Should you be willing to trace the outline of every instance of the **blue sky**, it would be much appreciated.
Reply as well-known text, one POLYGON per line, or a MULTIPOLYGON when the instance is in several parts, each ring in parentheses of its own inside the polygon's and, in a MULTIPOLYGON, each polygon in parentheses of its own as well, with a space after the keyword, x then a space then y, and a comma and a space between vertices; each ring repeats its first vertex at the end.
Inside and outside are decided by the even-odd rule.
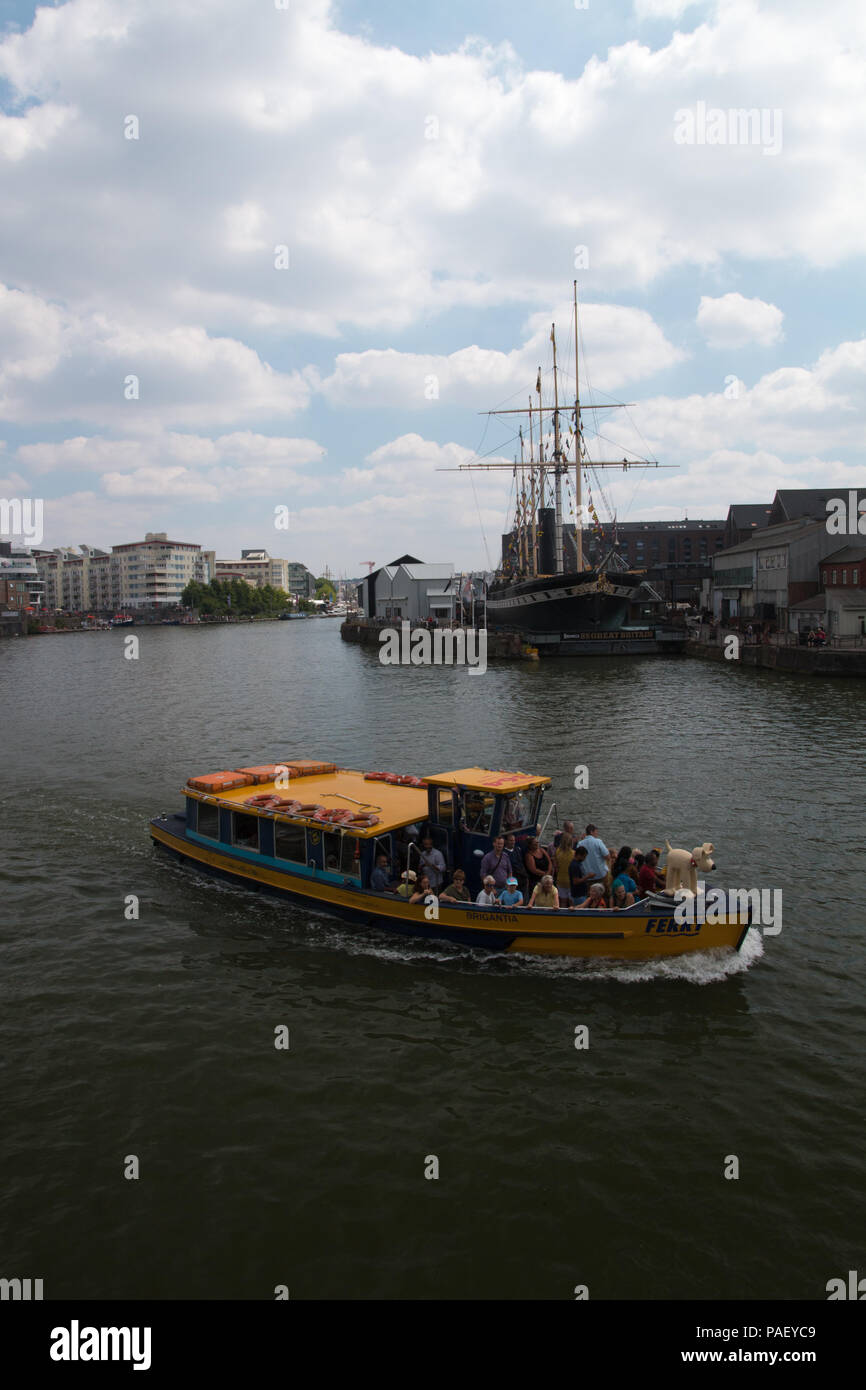
POLYGON ((45 499, 45 544, 115 544, 158 529, 232 557, 251 545, 348 575, 405 551, 465 568, 494 562, 512 490, 509 475, 440 473, 482 454, 513 458, 513 427, 479 412, 527 399, 539 364, 551 391, 549 324, 556 319, 565 390, 572 381, 571 279, 580 282, 584 399, 634 401, 632 409, 598 418, 609 444, 589 444, 594 457, 649 456, 676 469, 603 478, 606 502, 624 520, 725 515, 729 503, 766 500, 778 486, 862 485, 866 350, 863 240, 866 13, 857 0, 637 0, 445 5, 279 0, 74 0, 42 8, 0 0, 0 496, 45 499), (722 114, 713 139, 700 124, 699 109, 722 114), (276 507, 291 508, 290 535, 273 528, 276 507))

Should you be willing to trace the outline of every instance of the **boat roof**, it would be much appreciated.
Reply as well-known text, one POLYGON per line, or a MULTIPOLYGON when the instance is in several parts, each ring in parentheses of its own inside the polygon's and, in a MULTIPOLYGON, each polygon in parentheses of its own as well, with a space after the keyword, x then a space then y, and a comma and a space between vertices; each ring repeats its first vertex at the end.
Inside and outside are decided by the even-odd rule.
POLYGON ((427 784, 445 787, 461 786, 472 790, 491 791, 502 793, 516 792, 527 788, 550 785, 551 778, 517 771, 496 770, 475 766, 440 774, 425 776, 427 784))
MULTIPOLYGON (((377 825, 369 827, 353 827, 346 832, 363 837, 374 837, 413 823, 426 821, 428 804, 426 789, 400 786, 378 781, 366 781, 362 771, 339 769, 335 772, 292 778, 288 786, 276 787, 273 781, 207 793, 184 787, 184 795, 239 808, 251 796, 273 792, 280 797, 296 799, 303 804, 315 804, 331 809, 347 808, 356 810, 359 815, 368 810, 379 817, 377 825)), ((277 812, 273 813, 277 819, 286 819, 277 812)), ((296 821, 306 819, 302 817, 291 817, 296 821)), ((247 808, 254 813, 256 808, 247 808)))
MULTIPOLYGON (((209 792, 185 786, 184 795, 211 802, 240 808, 248 798, 273 792, 280 797, 330 809, 347 808, 376 815, 379 821, 375 826, 346 828, 348 833, 366 838, 375 837, 414 823, 420 824, 427 820, 428 803, 426 787, 414 788, 376 780, 366 780, 362 770, 337 769, 333 771, 291 778, 288 786, 277 787, 273 781, 209 792)), ((527 773, 471 767, 423 778, 426 784, 506 794, 551 784, 549 778, 527 773)), ((282 817, 280 812, 266 811, 269 816, 320 825, 307 817, 282 817)))

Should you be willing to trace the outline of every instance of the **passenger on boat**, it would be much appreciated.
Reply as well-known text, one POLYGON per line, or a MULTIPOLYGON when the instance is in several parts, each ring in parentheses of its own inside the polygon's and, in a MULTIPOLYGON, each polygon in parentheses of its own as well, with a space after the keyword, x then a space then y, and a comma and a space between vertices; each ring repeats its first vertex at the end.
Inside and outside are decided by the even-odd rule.
POLYGON ((574 856, 570 862, 568 867, 570 890, 570 897, 573 905, 585 897, 593 880, 586 870, 587 849, 580 844, 574 847, 574 856))
POLYGON ((605 892, 603 884, 599 883, 593 883, 590 888, 588 896, 581 902, 576 905, 577 909, 587 907, 601 909, 607 909, 607 903, 605 900, 605 892))
POLYGON ((560 899, 561 906, 568 906, 570 898, 570 881, 569 868, 573 858, 574 848, 574 842, 571 834, 564 830, 560 835, 558 847, 554 850, 555 880, 560 899))
POLYGON ((511 861, 505 850, 505 841, 503 835, 498 835, 493 842, 493 848, 484 855, 480 864, 480 870, 482 877, 492 876, 495 882, 497 890, 505 888, 507 878, 513 873, 511 861))
POLYGON ((584 838, 579 842, 587 851, 586 868, 593 882, 599 882, 603 881, 608 871, 608 848, 596 833, 597 828, 594 824, 590 823, 586 826, 584 838))
POLYGON ((470 902, 470 895, 465 882, 465 871, 461 868, 454 870, 453 881, 439 895, 441 902, 470 902))
POLYGON ((523 894, 519 891, 516 877, 511 876, 507 879, 505 888, 499 895, 499 905, 503 907, 510 908, 522 907, 524 902, 523 894))
POLYGON ((569 834, 574 841, 575 835, 575 829, 574 822, 570 820, 564 820, 562 829, 556 831, 553 838, 553 846, 554 850, 558 849, 561 839, 564 834, 569 834))
POLYGON ((533 892, 544 876, 551 873, 553 868, 552 860, 546 849, 542 848, 537 837, 533 837, 529 840, 524 857, 524 862, 529 888, 533 892))
POLYGON ((491 875, 487 875, 483 881, 483 886, 476 898, 476 904, 489 907, 497 905, 498 898, 497 897, 495 880, 491 875))
POLYGON ((416 891, 412 893, 409 899, 410 903, 415 904, 421 902, 426 902, 427 898, 431 896, 436 896, 433 892, 429 878, 426 874, 422 874, 416 885, 416 891))
POLYGON ((631 873, 634 862, 631 847, 623 846, 619 851, 612 869, 612 889, 614 893, 618 886, 623 886, 627 895, 631 895, 633 901, 637 888, 637 884, 631 873))
POLYGON ((375 891, 381 892, 390 891, 390 875, 389 870, 390 866, 387 854, 379 853, 376 857, 376 864, 371 874, 370 881, 370 887, 375 891))
POLYGON ((633 892, 627 891, 621 878, 614 884, 612 898, 612 909, 620 909, 632 906, 635 900, 635 896, 633 892))
POLYGON ((555 884, 552 875, 546 873, 534 887, 528 904, 529 908, 551 908, 555 909, 560 906, 559 895, 555 884))
POLYGON ((505 836, 505 852, 511 863, 513 875, 516 877, 519 888, 525 899, 527 888, 526 873, 523 860, 523 853, 521 848, 517 843, 514 833, 510 833, 505 836))
POLYGON ((644 863, 638 873, 638 888, 641 897, 645 897, 654 892, 663 890, 666 882, 657 869, 659 857, 658 853, 654 848, 645 857, 644 863))
POLYGON ((446 862, 441 852, 434 847, 432 836, 428 832, 422 840, 422 848, 419 861, 419 869, 429 877, 433 893, 438 893, 444 880, 446 869, 446 862))
POLYGON ((398 895, 405 898, 409 898, 414 889, 412 886, 416 881, 416 873, 412 870, 405 870, 401 877, 402 881, 396 891, 398 895))

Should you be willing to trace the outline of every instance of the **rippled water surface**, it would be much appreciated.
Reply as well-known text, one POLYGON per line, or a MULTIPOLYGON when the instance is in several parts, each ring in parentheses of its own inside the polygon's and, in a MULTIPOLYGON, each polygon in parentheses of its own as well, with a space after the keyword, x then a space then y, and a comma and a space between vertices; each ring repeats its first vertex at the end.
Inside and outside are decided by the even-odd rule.
POLYGON ((596 1298, 824 1298, 827 1279, 862 1266, 863 932, 864 685, 668 659, 492 665, 482 678, 462 670, 381 668, 373 651, 341 643, 335 621, 142 631, 140 660, 124 660, 121 633, 60 636, 0 643, 3 740, 2 1052, 4 1067, 0 1183, 0 1276, 43 1277, 46 1297, 270 1298, 281 1283, 297 1298, 569 1298, 579 1282, 596 1298), (193 773, 295 755, 424 773, 477 762, 550 774, 559 814, 596 822, 609 844, 715 843, 720 884, 782 888, 785 920, 780 936, 750 935, 743 953, 637 966, 502 958, 365 931, 195 875, 150 847, 148 816, 181 807, 179 787, 193 773), (575 765, 589 765, 590 791, 572 790, 575 765), (141 898, 140 921, 124 920, 126 894, 141 898), (276 1025, 290 1027, 290 1051, 273 1048, 276 1025), (574 1050, 576 1025, 590 1027, 590 1049, 574 1050), (124 1159, 139 1158, 139 1181, 123 1179, 124 1159), (424 1179, 426 1156, 439 1157, 439 1181, 424 1179), (726 1156, 739 1158, 739 1179, 724 1179, 726 1156))

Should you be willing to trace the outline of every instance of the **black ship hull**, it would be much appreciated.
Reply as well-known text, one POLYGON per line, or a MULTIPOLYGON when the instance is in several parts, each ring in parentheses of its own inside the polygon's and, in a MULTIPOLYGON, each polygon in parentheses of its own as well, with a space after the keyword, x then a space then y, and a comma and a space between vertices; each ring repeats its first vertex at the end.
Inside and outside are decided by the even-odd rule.
POLYGON ((641 584, 643 575, 633 572, 602 574, 591 570, 580 573, 570 573, 494 583, 487 593, 487 620, 489 626, 515 629, 530 636, 543 633, 583 633, 590 634, 615 633, 626 627, 629 606, 641 584))

